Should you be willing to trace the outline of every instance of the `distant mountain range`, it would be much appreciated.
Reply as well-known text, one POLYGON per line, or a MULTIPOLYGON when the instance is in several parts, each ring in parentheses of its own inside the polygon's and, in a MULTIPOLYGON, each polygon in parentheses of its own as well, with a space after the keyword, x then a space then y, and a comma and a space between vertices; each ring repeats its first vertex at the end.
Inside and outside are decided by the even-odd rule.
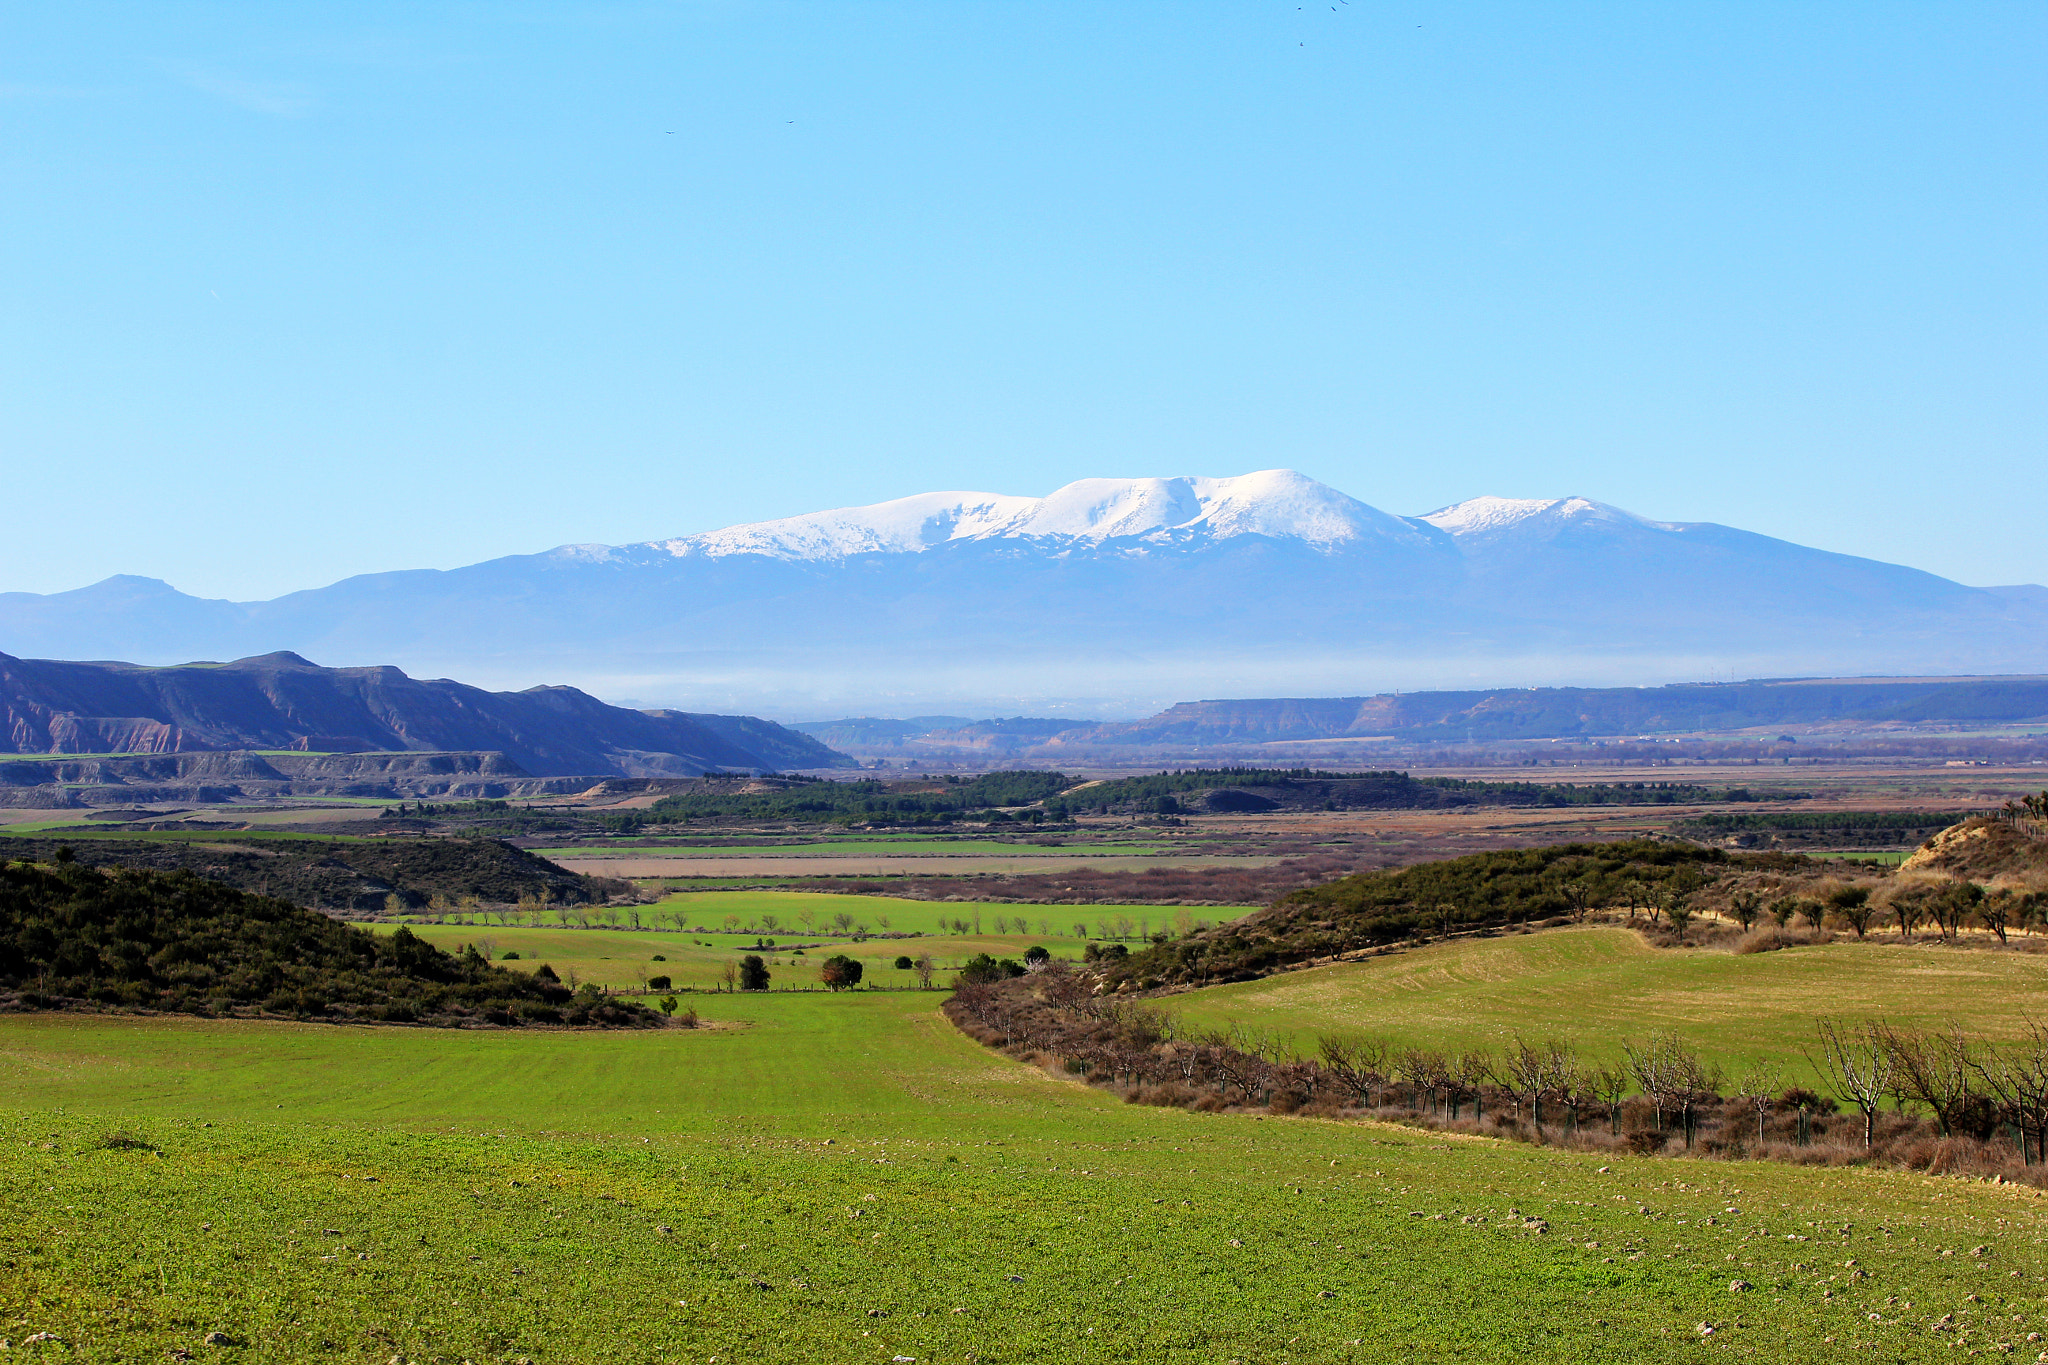
POLYGON ((1637 688, 1532 688, 1394 693, 1372 696, 1211 700, 1179 703, 1145 719, 1117 722, 1020 718, 976 721, 952 716, 795 722, 791 727, 858 757, 1014 760, 1057 764, 1079 753, 1120 761, 1118 750, 1188 752, 1207 748, 1343 740, 1479 743, 1539 739, 1740 732, 1817 727, 1885 730, 1936 725, 1974 726, 2048 725, 2048 678, 1795 679, 1637 688))
POLYGON ((1652 521, 1588 499, 1477 498, 1419 517, 1392 516, 1290 470, 1226 477, 1080 481, 1041 499, 949 491, 624 547, 577 545, 450 570, 372 574, 258 603, 191 598, 156 580, 122 576, 58 595, 0 594, 0 647, 17 654, 175 662, 289 649, 331 661, 383 661, 496 682, 569 681, 614 697, 781 712, 1073 710, 1132 716, 1187 696, 1343 693, 1478 683, 1629 684, 1707 677, 2048 672, 2048 588, 1973 588, 1910 568, 1812 549, 1719 525, 1652 521))
POLYGON ((631 710, 609 706, 571 687, 539 687, 517 693, 494 693, 450 681, 419 681, 392 667, 321 668, 292 653, 275 653, 224 664, 153 668, 119 663, 75 663, 0 657, 0 752, 64 754, 171 754, 225 750, 336 752, 493 752, 511 761, 510 775, 696 776, 708 771, 846 766, 849 760, 810 737, 756 717, 631 710))

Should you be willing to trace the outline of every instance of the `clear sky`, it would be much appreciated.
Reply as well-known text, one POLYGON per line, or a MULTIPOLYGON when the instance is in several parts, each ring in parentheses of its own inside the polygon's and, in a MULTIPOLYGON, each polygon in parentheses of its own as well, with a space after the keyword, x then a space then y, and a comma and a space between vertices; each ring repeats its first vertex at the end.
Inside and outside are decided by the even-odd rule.
POLYGON ((58 591, 128 571, 209 596, 262 597, 385 568, 445 567, 577 541, 624 542, 944 488, 1040 494, 1076 477, 1235 473, 1288 465, 1403 515, 1479 494, 1595 497, 1656 518, 1718 521, 1986 584, 2044 580, 2048 5, 1932 4, 967 3, 554 3, 30 4, 0 2, 0 590, 58 591))

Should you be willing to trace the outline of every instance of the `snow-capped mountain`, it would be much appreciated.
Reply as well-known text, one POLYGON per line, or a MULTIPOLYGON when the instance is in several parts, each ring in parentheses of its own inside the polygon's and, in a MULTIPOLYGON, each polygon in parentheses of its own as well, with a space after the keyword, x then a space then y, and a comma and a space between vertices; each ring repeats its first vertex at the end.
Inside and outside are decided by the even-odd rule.
POLYGON ((1386 514, 1294 471, 1281 469, 1223 478, 1088 479, 1069 484, 1042 498, 967 492, 933 492, 876 504, 744 525, 647 544, 678 558, 759 555, 786 560, 837 560, 868 553, 919 552, 962 541, 1020 540, 1054 552, 1094 549, 1114 541, 1131 550, 1144 545, 1181 546, 1251 535, 1298 541, 1324 551, 1374 539, 1419 543, 1427 537, 1410 520, 1386 514))
POLYGON ((59 595, 0 594, 0 652, 165 663, 290 649, 331 664, 390 663, 501 685, 569 681, 611 697, 698 709, 1046 709, 1067 700, 1104 715, 1197 696, 1352 694, 1395 688, 1538 682, 1610 684, 1737 676, 2048 671, 2048 592, 1971 588, 1912 569, 1820 551, 1714 524, 1653 521, 1583 497, 1543 500, 1479 497, 1417 517, 1392 515, 1289 469, 1234 476, 1081 480, 1042 497, 946 491, 625 546, 571 546, 452 570, 376 573, 261 603, 194 600, 155 580, 122 577, 59 595))

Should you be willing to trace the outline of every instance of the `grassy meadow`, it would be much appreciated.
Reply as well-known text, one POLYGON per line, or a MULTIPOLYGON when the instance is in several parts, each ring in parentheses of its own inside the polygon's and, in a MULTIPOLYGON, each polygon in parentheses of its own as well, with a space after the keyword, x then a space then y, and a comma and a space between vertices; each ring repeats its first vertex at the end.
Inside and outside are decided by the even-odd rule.
MULTIPOLYGON (((969 904, 823 893, 737 890, 677 893, 638 911, 645 928, 610 927, 607 912, 593 913, 591 928, 555 922, 540 926, 410 922, 413 933, 451 952, 473 943, 500 960, 508 950, 520 953, 511 966, 529 970, 543 960, 565 977, 572 968, 580 979, 616 989, 638 989, 643 967, 648 975, 669 975, 676 986, 708 991, 721 982, 724 967, 745 953, 758 952, 768 961, 776 989, 816 984, 818 962, 838 952, 862 961, 867 985, 912 986, 915 975, 892 965, 897 956, 930 953, 946 975, 976 953, 1018 958, 1031 946, 1042 945, 1058 957, 1079 957, 1089 935, 1100 937, 1120 930, 1133 934, 1170 923, 1166 912, 1151 908, 969 904), (858 940, 834 922, 842 915, 871 933, 919 935, 858 940), (757 937, 773 938, 779 946, 772 951, 753 948, 757 937), (813 944, 802 957, 791 956, 790 944, 813 944), (1030 933, 1014 932, 1017 918, 1027 919, 1030 933), (690 927, 680 932, 671 926, 676 914, 690 927)), ((396 925, 375 925, 379 932, 390 932, 396 925)))
POLYGON ((1588 927, 1440 943, 1378 957, 1189 992, 1161 1002, 1193 1029, 1238 1023, 1284 1036, 1312 1056, 1317 1033, 1343 1029, 1379 1035, 1405 1044, 1450 1049, 1498 1045, 1516 1034, 1573 1040, 1593 1059, 1618 1057, 1618 1039, 1671 1029, 1734 1073, 1747 1058, 1770 1057, 1801 1071, 1815 1016, 1885 1017, 1896 1023, 1935 1027, 1953 1021, 1984 1038, 2022 1034, 2031 1020, 2048 1018, 2048 955, 1875 942, 1843 942, 1740 956, 1716 951, 1650 948, 1624 928, 1588 927))
POLYGON ((0 1332, 41 1360, 155 1359, 538 1362, 1569 1361, 1951 1359, 1955 1350, 2037 1349, 2025 1336, 2048 1327, 2048 1201, 2033 1190, 1889 1173, 1591 1156, 1386 1127, 1141 1108, 991 1055, 951 1029, 928 994, 719 996, 708 1029, 631 1033, 453 1031, 66 1015, 0 1016, 0 1188, 11 1214, 0 1232, 0 1332))

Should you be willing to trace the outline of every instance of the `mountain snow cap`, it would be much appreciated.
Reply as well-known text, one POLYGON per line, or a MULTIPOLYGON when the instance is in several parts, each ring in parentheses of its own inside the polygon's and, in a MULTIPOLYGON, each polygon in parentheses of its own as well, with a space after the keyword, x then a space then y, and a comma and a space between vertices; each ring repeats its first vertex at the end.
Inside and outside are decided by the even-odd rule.
POLYGON ((1483 496, 1444 507, 1419 519, 1458 539, 1490 539, 1509 535, 1552 534, 1571 526, 1603 525, 1664 530, 1681 529, 1671 524, 1652 521, 1616 507, 1581 497, 1554 499, 1523 499, 1483 496))
POLYGON ((1403 519, 1390 516, 1295 471, 1281 469, 1223 478, 1082 479, 1041 498, 969 492, 934 492, 882 503, 743 525, 660 543, 669 554, 715 557, 754 554, 794 560, 826 560, 873 552, 919 552, 953 540, 1020 539, 1056 549, 1121 541, 1167 545, 1192 544, 1250 535, 1300 540, 1326 553, 1363 539, 1421 540, 1426 534, 1403 519))

